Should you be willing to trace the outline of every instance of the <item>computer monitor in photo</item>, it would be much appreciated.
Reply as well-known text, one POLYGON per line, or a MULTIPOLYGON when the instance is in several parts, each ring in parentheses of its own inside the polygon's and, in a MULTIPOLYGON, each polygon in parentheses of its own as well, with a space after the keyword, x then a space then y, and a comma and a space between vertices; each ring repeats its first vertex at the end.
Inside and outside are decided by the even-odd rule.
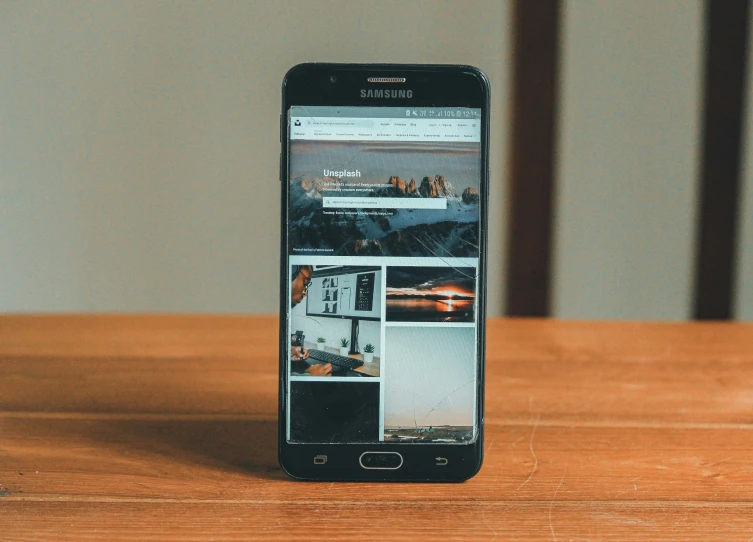
MULTIPOLYGON (((379 377, 382 352, 381 327, 383 304, 382 297, 384 281, 382 266, 307 265, 310 275, 303 300, 290 311, 290 329, 301 330, 305 337, 297 356, 297 363, 291 363, 291 377, 304 376, 304 372, 311 374, 311 364, 332 364, 331 376, 344 377, 379 377)), ((329 376, 316 374, 317 378, 329 376)))
POLYGON ((379 320, 381 316, 381 304, 382 272, 381 267, 349 266, 318 266, 314 269, 307 293, 306 312, 307 316, 322 316, 336 318, 379 320))

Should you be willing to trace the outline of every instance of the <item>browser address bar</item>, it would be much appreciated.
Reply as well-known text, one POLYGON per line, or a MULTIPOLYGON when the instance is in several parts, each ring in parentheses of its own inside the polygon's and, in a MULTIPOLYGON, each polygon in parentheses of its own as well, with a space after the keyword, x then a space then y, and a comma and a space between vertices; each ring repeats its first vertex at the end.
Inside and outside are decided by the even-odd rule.
POLYGON ((334 197, 324 196, 323 208, 392 209, 430 209, 443 210, 447 208, 447 200, 444 198, 401 198, 379 197, 334 197))

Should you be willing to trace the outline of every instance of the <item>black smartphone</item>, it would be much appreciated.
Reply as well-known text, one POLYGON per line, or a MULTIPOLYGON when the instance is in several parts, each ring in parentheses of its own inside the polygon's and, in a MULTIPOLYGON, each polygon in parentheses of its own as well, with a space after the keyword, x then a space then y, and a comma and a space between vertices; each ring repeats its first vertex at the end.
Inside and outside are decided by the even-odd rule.
POLYGON ((486 76, 475 67, 448 65, 357 65, 312 63, 295 66, 284 76, 282 95, 280 176, 282 187, 279 428, 279 463, 295 479, 343 481, 463 481, 479 471, 483 454, 486 250, 489 180, 488 156, 489 86, 486 76))

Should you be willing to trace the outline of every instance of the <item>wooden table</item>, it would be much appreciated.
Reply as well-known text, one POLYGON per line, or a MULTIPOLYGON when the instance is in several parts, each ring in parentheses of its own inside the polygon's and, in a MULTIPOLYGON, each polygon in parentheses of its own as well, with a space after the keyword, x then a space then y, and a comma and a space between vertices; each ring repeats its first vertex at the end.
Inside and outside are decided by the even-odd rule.
POLYGON ((0 317, 0 540, 100 538, 230 540, 257 538, 451 538, 576 540, 677 539, 750 540, 753 535, 753 325, 737 324, 574 323, 545 320, 492 320, 489 324, 485 462, 479 476, 464 484, 345 484, 293 482, 281 472, 276 462, 277 320, 271 317, 77 316, 0 317))

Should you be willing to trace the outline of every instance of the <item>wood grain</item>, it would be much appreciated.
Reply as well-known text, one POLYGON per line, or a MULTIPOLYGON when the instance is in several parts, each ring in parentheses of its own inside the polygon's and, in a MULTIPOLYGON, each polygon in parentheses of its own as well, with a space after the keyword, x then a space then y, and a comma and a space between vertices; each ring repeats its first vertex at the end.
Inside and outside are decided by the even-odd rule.
POLYGON ((748 507, 707 505, 700 503, 652 503, 637 506, 609 503, 482 503, 448 502, 442 505, 403 501, 387 505, 353 502, 352 509, 345 513, 341 504, 301 502, 271 504, 211 502, 169 503, 146 502, 125 503, 12 503, 6 506, 5 532, 19 540, 17 533, 25 533, 23 540, 80 540, 126 538, 133 540, 304 540, 319 538, 330 540, 372 540, 425 538, 430 540, 459 539, 482 540, 637 540, 749 540, 751 531, 748 507))
POLYGON ((464 484, 341 484, 292 482, 280 471, 276 459, 276 319, 257 317, 110 316, 0 317, 0 538, 12 540, 134 538, 160 540, 185 539, 394 538, 549 539, 750 540, 753 527, 753 326, 742 324, 573 323, 544 320, 495 320, 489 322, 486 459, 479 476, 464 484))

